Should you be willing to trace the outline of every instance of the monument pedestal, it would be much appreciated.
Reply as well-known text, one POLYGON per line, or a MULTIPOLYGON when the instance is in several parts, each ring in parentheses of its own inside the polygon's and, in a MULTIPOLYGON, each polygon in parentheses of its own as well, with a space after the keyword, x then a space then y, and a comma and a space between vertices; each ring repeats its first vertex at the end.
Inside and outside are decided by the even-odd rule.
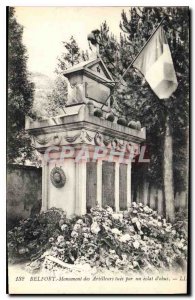
POLYGON ((107 205, 111 206, 116 211, 125 210, 131 201, 131 165, 132 153, 145 138, 145 127, 138 131, 94 116, 89 104, 79 104, 66 108, 66 115, 47 119, 40 121, 33 121, 27 118, 26 121, 26 128, 32 136, 35 148, 42 154, 42 210, 46 210, 52 207, 61 208, 66 211, 68 216, 76 214, 80 215, 84 214, 98 203, 103 207, 107 205))
MULTIPOLYGON (((68 78, 68 94, 67 105, 65 109, 66 114, 52 118, 33 121, 26 117, 26 129, 32 136, 35 148, 42 154, 43 167, 42 178, 42 210, 46 210, 52 207, 61 208, 66 211, 68 216, 75 214, 80 215, 84 214, 98 203, 103 207, 107 205, 111 206, 115 211, 125 210, 131 201, 131 160, 135 149, 145 139, 146 135, 145 128, 140 128, 141 126, 131 128, 117 124, 117 116, 111 109, 110 100, 111 90, 114 85, 114 81, 112 77, 101 58, 98 58, 80 63, 65 71, 64 75, 68 78)), ((122 118, 121 124, 126 124, 126 121, 122 118)), ((132 121, 134 127, 138 123, 132 121)))

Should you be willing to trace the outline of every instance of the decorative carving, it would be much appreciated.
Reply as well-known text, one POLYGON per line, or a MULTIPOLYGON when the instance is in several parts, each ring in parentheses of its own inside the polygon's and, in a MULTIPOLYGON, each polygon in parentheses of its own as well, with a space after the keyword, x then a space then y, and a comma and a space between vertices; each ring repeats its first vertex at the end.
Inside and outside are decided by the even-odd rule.
POLYGON ((73 136, 66 136, 65 139, 67 142, 72 143, 74 142, 79 138, 80 134, 79 132, 78 134, 77 134, 73 136))
POLYGON ((134 144, 130 143, 127 143, 126 148, 127 152, 131 153, 132 149, 134 152, 134 144))
POLYGON ((51 137, 47 137, 45 134, 44 136, 34 137, 35 141, 39 144, 41 145, 45 145, 46 144, 50 141, 51 137))
POLYGON ((104 141, 103 141, 105 146, 107 147, 111 147, 111 144, 112 140, 108 138, 109 139, 104 139, 104 141))
POLYGON ((94 138, 94 141, 96 145, 101 146, 103 145, 103 138, 102 134, 101 134, 98 132, 97 132, 94 138))
POLYGON ((80 135, 81 142, 87 142, 87 141, 91 142, 93 138, 90 136, 86 130, 82 129, 80 135))
POLYGON ((104 145, 108 148, 112 148, 118 150, 116 151, 121 151, 125 152, 126 151, 127 143, 126 141, 120 141, 117 139, 116 138, 112 139, 106 138, 108 139, 104 139, 104 145))
POLYGON ((115 138, 114 138, 111 143, 112 148, 116 149, 118 147, 119 143, 117 139, 115 138))
POLYGON ((60 144, 62 138, 57 134, 56 133, 53 137, 53 144, 57 146, 58 145, 60 144))
POLYGON ((80 142, 84 143, 87 142, 92 142, 93 139, 88 133, 85 129, 82 129, 79 133, 73 136, 65 136, 65 140, 70 143, 72 143, 76 141, 78 139, 80 139, 80 142))
POLYGON ((60 188, 64 186, 66 181, 66 177, 64 171, 60 168, 62 167, 55 167, 51 170, 50 177, 52 183, 56 188, 60 188))
POLYGON ((119 141, 118 146, 118 150, 124 152, 126 151, 127 142, 123 141, 121 144, 119 141))

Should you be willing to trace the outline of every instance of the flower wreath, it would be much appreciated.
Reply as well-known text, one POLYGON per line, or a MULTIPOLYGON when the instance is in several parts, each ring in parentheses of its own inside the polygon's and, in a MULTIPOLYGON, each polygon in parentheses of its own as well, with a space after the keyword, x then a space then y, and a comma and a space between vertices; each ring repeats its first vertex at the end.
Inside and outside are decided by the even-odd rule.
POLYGON ((62 167, 55 167, 51 170, 50 177, 52 183, 56 188, 60 188, 64 186, 66 181, 66 177, 64 171, 60 168, 62 167))

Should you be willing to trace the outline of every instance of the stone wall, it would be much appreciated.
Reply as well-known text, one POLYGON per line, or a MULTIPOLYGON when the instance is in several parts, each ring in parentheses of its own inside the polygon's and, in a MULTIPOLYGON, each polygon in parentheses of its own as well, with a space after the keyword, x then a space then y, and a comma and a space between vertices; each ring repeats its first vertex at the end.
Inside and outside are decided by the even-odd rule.
POLYGON ((42 169, 31 166, 27 166, 17 165, 8 165, 7 168, 7 225, 8 229, 15 225, 20 219, 29 217, 33 211, 35 212, 40 209, 40 204, 42 184, 42 169))

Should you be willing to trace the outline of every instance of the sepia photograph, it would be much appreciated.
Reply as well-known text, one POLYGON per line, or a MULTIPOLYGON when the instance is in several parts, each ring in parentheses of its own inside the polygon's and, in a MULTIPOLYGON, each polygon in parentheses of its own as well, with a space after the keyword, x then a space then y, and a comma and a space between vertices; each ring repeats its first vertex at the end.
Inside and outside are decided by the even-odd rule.
POLYGON ((189 189, 190 63, 190 8, 186 6, 6 6, 7 34, 7 112, 6 169, 7 173, 6 196, 7 293, 11 295, 90 295, 186 295, 190 293, 189 248, 189 229, 190 193, 189 189))

